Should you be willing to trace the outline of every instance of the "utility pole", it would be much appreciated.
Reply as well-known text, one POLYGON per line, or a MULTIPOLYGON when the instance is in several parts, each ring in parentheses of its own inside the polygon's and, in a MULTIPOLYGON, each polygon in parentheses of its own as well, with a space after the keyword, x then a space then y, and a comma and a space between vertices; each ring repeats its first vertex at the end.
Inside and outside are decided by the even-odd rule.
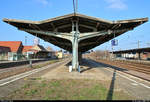
POLYGON ((138 40, 137 45, 138 43, 138 50, 140 47, 140 42, 142 42, 138 40))
MULTIPOLYGON (((138 52, 138 59, 140 60, 141 59, 140 52, 138 52)), ((138 46, 138 50, 140 47, 140 42, 142 42, 138 40, 138 44, 137 42, 138 46)))
POLYGON ((27 45, 27 36, 25 36, 25 45, 27 45))

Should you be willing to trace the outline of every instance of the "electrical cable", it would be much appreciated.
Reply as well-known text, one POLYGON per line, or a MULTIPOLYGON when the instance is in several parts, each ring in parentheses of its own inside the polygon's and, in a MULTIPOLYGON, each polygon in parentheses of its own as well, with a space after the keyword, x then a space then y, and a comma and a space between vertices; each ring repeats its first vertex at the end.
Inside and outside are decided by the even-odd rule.
POLYGON ((78 4, 78 0, 76 0, 76 12, 77 14, 78 4))
POLYGON ((74 16, 77 12, 78 6, 78 0, 76 0, 76 3, 75 0, 73 0, 73 4, 74 16))
POLYGON ((75 7, 75 0, 73 0, 73 4, 74 14, 74 16, 76 12, 75 7))

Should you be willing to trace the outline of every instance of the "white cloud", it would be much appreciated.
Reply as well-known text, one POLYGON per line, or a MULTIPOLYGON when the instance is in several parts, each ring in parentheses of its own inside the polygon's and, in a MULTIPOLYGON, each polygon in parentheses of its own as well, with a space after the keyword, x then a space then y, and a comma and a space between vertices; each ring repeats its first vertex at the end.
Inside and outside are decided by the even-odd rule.
POLYGON ((109 5, 108 4, 108 8, 118 9, 122 10, 127 9, 127 5, 122 1, 124 0, 105 0, 109 5))
POLYGON ((44 5, 47 5, 49 3, 48 0, 35 0, 38 2, 44 5))

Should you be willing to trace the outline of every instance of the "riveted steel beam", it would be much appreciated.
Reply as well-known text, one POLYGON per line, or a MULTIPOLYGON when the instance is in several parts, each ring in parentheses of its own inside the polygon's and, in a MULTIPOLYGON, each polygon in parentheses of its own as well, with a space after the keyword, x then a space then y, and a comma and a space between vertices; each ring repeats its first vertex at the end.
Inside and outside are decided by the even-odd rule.
POLYGON ((117 33, 125 32, 133 29, 122 29, 120 30, 110 30, 97 32, 83 33, 82 32, 79 36, 79 41, 89 38, 90 38, 103 35, 117 33))
POLYGON ((62 33, 56 32, 42 31, 37 30, 25 29, 18 29, 24 31, 31 33, 34 33, 44 35, 52 36, 61 38, 66 39, 71 41, 72 39, 72 35, 69 33, 62 33))
POLYGON ((65 28, 73 25, 70 24, 66 24, 68 25, 63 25, 56 28, 59 29, 65 28))
POLYGON ((98 30, 94 27, 81 24, 79 24, 79 26, 91 29, 95 32, 98 30))

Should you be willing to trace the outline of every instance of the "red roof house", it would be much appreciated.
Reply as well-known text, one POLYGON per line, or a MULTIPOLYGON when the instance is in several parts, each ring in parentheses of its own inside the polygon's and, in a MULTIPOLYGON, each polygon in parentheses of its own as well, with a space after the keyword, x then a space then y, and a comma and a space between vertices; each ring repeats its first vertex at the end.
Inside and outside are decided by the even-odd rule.
POLYGON ((21 41, 0 41, 0 46, 11 48, 10 49, 11 52, 21 53, 22 51, 23 46, 21 41))
POLYGON ((33 46, 23 46, 23 50, 22 51, 23 53, 26 52, 30 51, 33 46))
POLYGON ((0 53, 5 53, 10 52, 10 48, 8 47, 0 46, 0 53))

